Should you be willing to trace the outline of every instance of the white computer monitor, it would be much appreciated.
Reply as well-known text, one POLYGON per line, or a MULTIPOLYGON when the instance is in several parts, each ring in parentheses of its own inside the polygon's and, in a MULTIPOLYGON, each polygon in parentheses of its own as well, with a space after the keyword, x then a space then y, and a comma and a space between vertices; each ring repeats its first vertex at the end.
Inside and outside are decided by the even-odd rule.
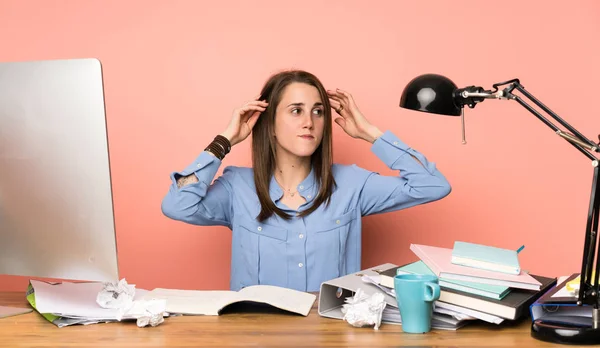
POLYGON ((115 281, 119 280, 105 110, 102 69, 100 61, 96 59, 65 59, 57 60, 14 62, 0 62, 0 274, 88 281, 115 281))

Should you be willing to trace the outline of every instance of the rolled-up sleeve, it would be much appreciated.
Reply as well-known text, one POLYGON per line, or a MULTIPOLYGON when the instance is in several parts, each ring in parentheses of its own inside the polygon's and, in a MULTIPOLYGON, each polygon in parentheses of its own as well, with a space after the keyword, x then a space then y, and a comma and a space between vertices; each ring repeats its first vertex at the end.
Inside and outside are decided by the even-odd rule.
POLYGON ((211 184, 221 164, 219 159, 206 152, 202 152, 196 159, 182 171, 171 173, 171 184, 168 192, 163 199, 161 207, 164 215, 172 219, 198 225, 222 225, 231 227, 232 213, 232 192, 231 183, 235 173, 228 168, 211 184), (179 189, 177 182, 178 178, 192 174, 198 178, 198 182, 185 185, 179 189))
POLYGON ((368 174, 360 193, 359 202, 363 216, 368 215, 393 211, 442 199, 451 192, 451 186, 446 178, 436 167, 435 163, 429 162, 423 154, 411 148, 390 131, 387 131, 373 143, 371 151, 391 169, 400 171, 398 176, 384 176, 373 172, 368 174))

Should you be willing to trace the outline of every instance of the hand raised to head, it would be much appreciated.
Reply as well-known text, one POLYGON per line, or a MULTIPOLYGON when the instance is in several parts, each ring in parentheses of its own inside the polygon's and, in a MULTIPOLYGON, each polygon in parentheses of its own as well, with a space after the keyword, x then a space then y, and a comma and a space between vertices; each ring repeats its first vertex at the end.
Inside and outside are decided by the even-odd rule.
POLYGON ((229 139, 232 146, 243 141, 249 136, 261 113, 265 111, 268 104, 267 102, 258 100, 261 95, 257 95, 255 98, 247 102, 240 107, 235 109, 233 112, 231 120, 226 130, 220 134, 229 139))
POLYGON ((382 133, 376 127, 372 125, 360 111, 351 94, 345 91, 338 89, 334 90, 336 91, 330 90, 327 91, 330 101, 332 107, 339 116, 333 120, 349 135, 354 138, 362 139, 372 143, 382 133))

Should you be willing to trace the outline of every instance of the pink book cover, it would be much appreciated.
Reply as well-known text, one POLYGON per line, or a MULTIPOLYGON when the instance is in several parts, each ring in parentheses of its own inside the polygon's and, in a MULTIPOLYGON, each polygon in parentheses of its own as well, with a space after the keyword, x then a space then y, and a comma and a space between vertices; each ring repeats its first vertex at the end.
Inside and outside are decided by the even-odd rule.
POLYGON ((451 262, 452 256, 452 249, 415 244, 411 244, 410 248, 439 278, 476 282, 485 284, 500 285, 531 290, 540 290, 541 283, 531 276, 523 271, 518 275, 514 275, 498 272, 457 265, 451 262))

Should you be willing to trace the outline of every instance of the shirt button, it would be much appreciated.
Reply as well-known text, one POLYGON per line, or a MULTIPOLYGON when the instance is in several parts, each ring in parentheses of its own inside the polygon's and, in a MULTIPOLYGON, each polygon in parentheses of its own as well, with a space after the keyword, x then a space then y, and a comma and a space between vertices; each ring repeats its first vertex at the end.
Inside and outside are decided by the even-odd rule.
POLYGON ((308 195, 307 198, 310 199, 313 197, 310 195, 308 195))
POLYGON ((299 237, 301 239, 305 236, 302 234, 300 234, 299 237))
POLYGON ((200 168, 201 168, 201 164, 197 164, 197 167, 200 168))
POLYGON ((396 141, 393 142, 394 145, 398 145, 398 142, 396 141))
POLYGON ((336 220, 336 224, 340 224, 340 220, 336 220))
POLYGON ((301 185, 302 186, 299 186, 300 191, 301 190, 305 188, 301 185))
POLYGON ((299 263, 298 265, 301 269, 303 267, 303 263, 299 263))
POLYGON ((260 226, 256 229, 258 229, 258 231, 262 231, 262 227, 260 226))

